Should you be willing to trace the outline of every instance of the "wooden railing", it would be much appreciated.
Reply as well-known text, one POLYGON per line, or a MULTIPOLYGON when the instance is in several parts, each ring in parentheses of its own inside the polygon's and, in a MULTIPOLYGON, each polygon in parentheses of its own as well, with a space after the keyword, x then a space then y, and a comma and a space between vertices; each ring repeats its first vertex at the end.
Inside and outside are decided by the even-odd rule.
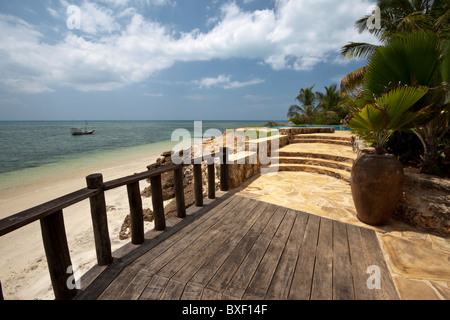
MULTIPOLYGON (((163 201, 161 179, 161 174, 173 171, 174 176, 174 190, 177 207, 177 217, 186 218, 186 212, 184 194, 182 166, 191 164, 170 164, 162 167, 110 181, 104 183, 102 174, 93 174, 86 177, 87 187, 82 189, 0 220, 0 237, 38 220, 40 221, 43 242, 54 293, 56 299, 71 299, 77 294, 77 290, 69 288, 66 280, 72 275, 67 269, 72 266, 63 218, 63 209, 89 198, 98 266, 109 265, 112 261, 111 243, 108 230, 105 196, 105 191, 126 186, 128 195, 131 223, 131 242, 138 245, 144 241, 144 234, 143 211, 139 185, 139 181, 150 178, 154 219, 154 229, 163 231, 166 227, 163 201)), ((195 206, 203 206, 203 192, 201 162, 204 158, 190 159, 194 169, 195 206)), ((227 148, 221 148, 220 153, 213 154, 210 160, 221 156, 220 167, 220 190, 225 191, 229 190, 227 159, 227 148)), ((214 163, 208 163, 208 198, 215 199, 215 168, 214 163)), ((0 299, 3 299, 3 295, 0 282, 0 299)))

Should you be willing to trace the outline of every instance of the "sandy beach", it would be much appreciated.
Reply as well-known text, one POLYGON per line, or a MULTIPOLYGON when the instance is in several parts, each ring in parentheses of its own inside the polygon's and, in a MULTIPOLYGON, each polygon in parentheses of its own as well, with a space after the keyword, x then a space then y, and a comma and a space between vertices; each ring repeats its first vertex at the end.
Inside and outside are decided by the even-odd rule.
MULTIPOLYGON (((85 177, 92 173, 102 173, 105 181, 111 180, 147 170, 146 166, 154 162, 168 145, 165 143, 150 151, 138 150, 92 163, 72 170, 67 174, 61 174, 49 176, 33 184, 20 188, 2 191, 0 195, 0 219, 82 188, 86 186, 85 177)), ((5 299, 54 299, 38 221, 0 238, 0 250, 2 258, 0 262, 0 279, 5 299)), ((73 265, 79 268, 82 274, 96 264, 95 248, 88 199, 64 210, 64 218, 71 258, 73 265)), ((109 232, 113 251, 129 242, 129 240, 119 240, 118 236, 120 228, 124 219, 129 212, 126 187, 108 191, 105 195, 108 213, 109 232)), ((143 198, 143 208, 151 208, 151 198, 143 198)), ((145 222, 145 230, 153 229, 153 223, 145 222)), ((149 184, 145 181, 141 181, 141 191, 149 184)))

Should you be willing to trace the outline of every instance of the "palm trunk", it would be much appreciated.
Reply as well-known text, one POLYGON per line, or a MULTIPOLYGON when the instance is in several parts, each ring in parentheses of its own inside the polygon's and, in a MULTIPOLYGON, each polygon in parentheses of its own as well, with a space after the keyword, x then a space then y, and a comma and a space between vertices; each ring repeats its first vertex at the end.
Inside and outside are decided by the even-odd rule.
POLYGON ((421 141, 424 149, 423 160, 421 171, 427 174, 433 174, 437 173, 438 167, 438 162, 439 156, 437 153, 437 149, 439 140, 448 129, 446 126, 442 126, 442 119, 438 119, 441 117, 437 117, 432 120, 422 127, 416 128, 412 130, 421 141))
POLYGON ((431 137, 425 140, 424 151, 424 157, 422 166, 421 170, 423 173, 430 174, 434 174, 437 172, 438 166, 437 142, 437 141, 431 137))

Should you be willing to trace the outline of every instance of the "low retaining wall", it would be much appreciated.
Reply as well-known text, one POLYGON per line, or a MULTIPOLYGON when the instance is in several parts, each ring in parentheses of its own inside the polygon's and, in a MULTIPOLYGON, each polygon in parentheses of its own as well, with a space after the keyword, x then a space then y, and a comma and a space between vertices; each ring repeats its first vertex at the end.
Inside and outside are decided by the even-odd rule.
POLYGON ((282 128, 278 129, 280 135, 287 136, 287 137, 290 143, 293 140, 294 136, 298 134, 304 134, 325 133, 333 133, 335 132, 335 128, 331 127, 288 127, 286 128, 282 128))
MULTIPOLYGON (((276 136, 251 140, 246 143, 246 151, 238 151, 229 159, 234 162, 229 165, 230 188, 235 188, 240 186, 244 182, 254 176, 261 173, 261 167, 266 164, 261 164, 259 155, 271 157, 275 148, 277 149, 289 144, 289 137, 286 135, 278 135, 276 136), (251 152, 250 144, 260 144, 258 149, 259 153, 257 156, 254 152, 251 152), (274 144, 275 139, 278 139, 278 142, 274 144)), ((275 161, 279 161, 277 157, 275 161)))

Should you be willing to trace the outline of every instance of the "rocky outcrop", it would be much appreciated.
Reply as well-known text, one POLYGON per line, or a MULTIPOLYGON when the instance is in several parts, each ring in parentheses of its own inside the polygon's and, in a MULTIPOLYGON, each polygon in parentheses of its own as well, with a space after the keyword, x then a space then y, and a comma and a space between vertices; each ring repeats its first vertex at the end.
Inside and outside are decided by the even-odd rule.
MULTIPOLYGON (((131 219, 129 213, 125 218, 120 229, 119 234, 119 240, 123 240, 127 239, 131 237, 131 219)), ((151 222, 152 222, 154 218, 152 210, 148 208, 144 209, 143 210, 144 221, 151 222)))
POLYGON ((424 230, 446 236, 450 236, 450 180, 413 172, 409 170, 405 170, 405 175, 403 191, 403 196, 397 206, 394 217, 414 226, 419 229, 424 230))

